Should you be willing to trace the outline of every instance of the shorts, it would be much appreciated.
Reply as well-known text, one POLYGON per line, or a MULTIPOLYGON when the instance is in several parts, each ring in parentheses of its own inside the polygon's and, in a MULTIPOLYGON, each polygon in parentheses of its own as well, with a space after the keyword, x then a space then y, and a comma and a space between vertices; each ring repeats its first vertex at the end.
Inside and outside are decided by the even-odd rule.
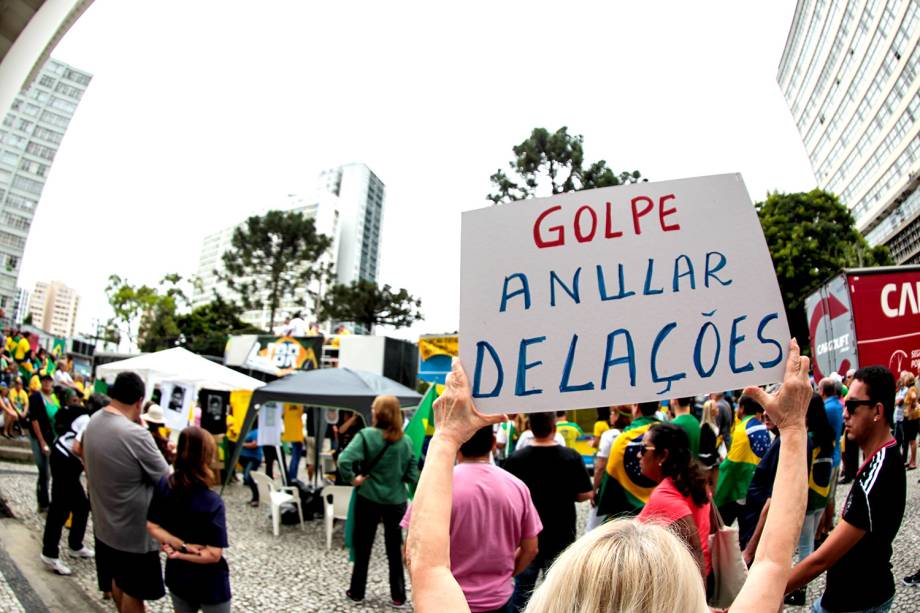
POLYGON ((144 601, 161 599, 165 594, 165 590, 160 561, 159 552, 155 551, 144 553, 125 552, 110 547, 96 538, 95 543, 97 572, 102 576, 110 577, 120 590, 132 597, 144 601))
POLYGON ((183 613, 196 613, 200 610, 204 613, 229 613, 231 610, 231 599, 222 603, 212 604, 205 604, 187 600, 170 591, 169 594, 172 601, 174 610, 183 613))
POLYGON ((316 445, 315 437, 311 436, 307 436, 304 441, 305 451, 304 455, 306 459, 306 463, 311 466, 314 462, 316 445))

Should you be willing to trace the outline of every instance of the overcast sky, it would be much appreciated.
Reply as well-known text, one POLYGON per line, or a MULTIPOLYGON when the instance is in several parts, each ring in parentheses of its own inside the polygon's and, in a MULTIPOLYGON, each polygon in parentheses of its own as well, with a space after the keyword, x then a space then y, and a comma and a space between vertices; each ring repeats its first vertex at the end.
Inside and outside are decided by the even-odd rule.
POLYGON ((538 126, 584 134, 587 159, 605 159, 616 171, 637 169, 652 181, 740 171, 755 202, 771 191, 799 191, 814 188, 815 180, 775 77, 796 2, 470 2, 436 7, 434 3, 179 1, 96 0, 52 55, 95 74, 56 158, 29 236, 19 285, 30 289, 37 280, 60 279, 80 292, 82 299, 78 330, 88 330, 91 319, 109 316, 103 289, 111 272, 152 284, 167 272, 195 273, 201 238, 293 193, 310 195, 320 170, 353 161, 365 162, 387 184, 379 281, 405 288, 422 299, 426 320, 398 335, 452 331, 458 327, 460 211, 486 206, 490 175, 511 158, 511 148, 538 126))

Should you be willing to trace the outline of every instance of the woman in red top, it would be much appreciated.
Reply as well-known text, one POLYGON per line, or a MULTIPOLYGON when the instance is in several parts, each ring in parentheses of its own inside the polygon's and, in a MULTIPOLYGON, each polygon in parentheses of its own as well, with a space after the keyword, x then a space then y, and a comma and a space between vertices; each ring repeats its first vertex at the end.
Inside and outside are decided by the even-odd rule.
POLYGON ((707 477, 701 466, 691 456, 689 438, 682 428, 669 424, 659 424, 651 428, 643 438, 640 463, 641 473, 658 484, 639 516, 640 521, 662 523, 686 543, 697 560, 704 582, 711 570, 708 540, 710 529, 710 498, 707 486, 707 477))

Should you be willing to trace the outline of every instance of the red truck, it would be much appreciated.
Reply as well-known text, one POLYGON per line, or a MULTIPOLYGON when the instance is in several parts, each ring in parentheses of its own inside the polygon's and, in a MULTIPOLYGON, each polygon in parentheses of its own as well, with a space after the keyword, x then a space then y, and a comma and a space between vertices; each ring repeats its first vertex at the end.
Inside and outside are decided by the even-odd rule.
POLYGON ((863 269, 846 269, 828 281, 806 299, 806 313, 808 318, 816 381, 835 372, 844 377, 848 369, 875 364, 887 365, 897 378, 904 369, 920 375, 920 266, 897 266, 863 269))

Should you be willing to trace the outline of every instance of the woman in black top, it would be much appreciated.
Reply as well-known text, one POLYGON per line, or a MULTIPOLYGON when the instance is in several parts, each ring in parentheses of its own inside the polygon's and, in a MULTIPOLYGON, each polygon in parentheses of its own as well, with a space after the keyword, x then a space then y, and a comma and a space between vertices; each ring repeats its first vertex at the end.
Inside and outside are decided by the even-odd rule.
POLYGON ((173 474, 162 478, 155 490, 148 513, 148 532, 159 542, 167 557, 165 579, 175 610, 183 612, 225 613, 230 611, 231 597, 228 566, 222 555, 222 550, 228 546, 224 505, 219 495, 209 489, 216 477, 210 467, 216 453, 216 445, 211 435, 203 429, 193 426, 185 428, 180 435, 173 474))

